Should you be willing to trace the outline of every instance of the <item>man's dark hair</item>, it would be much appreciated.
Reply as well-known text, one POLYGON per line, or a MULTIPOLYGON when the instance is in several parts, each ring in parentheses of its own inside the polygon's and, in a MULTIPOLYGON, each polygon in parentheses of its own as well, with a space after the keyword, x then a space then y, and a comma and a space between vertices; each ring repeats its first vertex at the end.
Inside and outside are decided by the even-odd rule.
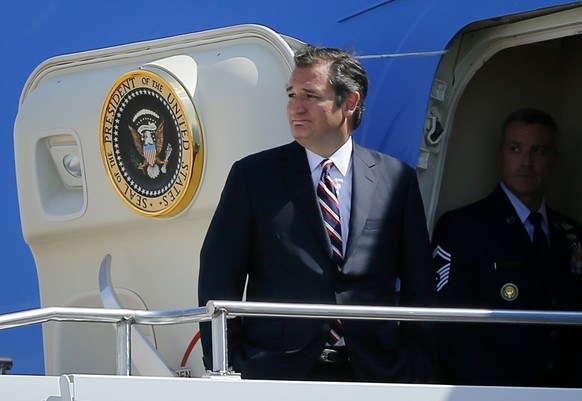
POLYGON ((360 125, 363 116, 365 99, 367 95, 368 87, 368 79, 365 71, 359 61, 351 55, 343 50, 331 48, 321 48, 311 45, 306 45, 296 52, 294 59, 297 68, 301 68, 310 67, 322 63, 330 63, 330 82, 336 93, 336 104, 338 107, 342 105, 348 94, 355 92, 360 93, 360 99, 355 110, 352 122, 352 130, 355 130, 360 125))
POLYGON ((548 128, 550 130, 552 141, 552 146, 555 152, 557 149, 557 143, 559 132, 559 127, 553 118, 547 113, 535 108, 523 108, 515 111, 508 115, 503 124, 502 131, 503 134, 502 139, 502 145, 505 139, 505 133, 508 125, 513 122, 521 122, 527 124, 538 124, 548 128))

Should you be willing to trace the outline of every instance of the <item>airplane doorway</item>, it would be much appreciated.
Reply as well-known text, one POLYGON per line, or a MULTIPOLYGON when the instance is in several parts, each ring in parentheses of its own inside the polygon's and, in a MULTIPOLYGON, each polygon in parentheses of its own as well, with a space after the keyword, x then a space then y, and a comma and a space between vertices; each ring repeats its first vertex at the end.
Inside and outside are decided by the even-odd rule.
POLYGON ((446 211, 470 203, 487 195, 500 179, 495 154, 500 138, 503 119, 514 110, 523 107, 535 107, 550 113, 561 128, 559 143, 560 162, 547 193, 548 203, 578 221, 582 221, 582 158, 578 155, 582 147, 582 34, 582 8, 533 17, 525 15, 470 25, 456 36, 438 67, 428 108, 426 130, 431 135, 425 135, 418 165, 418 172, 431 233, 439 217, 446 211))

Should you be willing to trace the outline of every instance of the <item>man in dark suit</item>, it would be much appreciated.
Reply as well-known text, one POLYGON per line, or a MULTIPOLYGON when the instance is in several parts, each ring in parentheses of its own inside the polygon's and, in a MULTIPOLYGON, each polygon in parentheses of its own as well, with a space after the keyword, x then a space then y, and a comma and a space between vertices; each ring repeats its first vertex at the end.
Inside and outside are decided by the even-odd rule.
MULTIPOLYGON (((549 207, 544 201, 544 190, 557 160, 556 139, 559 128, 549 115, 536 109, 520 109, 509 115, 503 127, 503 139, 498 151, 502 180, 489 196, 475 203, 444 214, 438 222, 433 238, 439 300, 442 306, 526 310, 579 310, 582 306, 582 253, 580 227, 573 221, 549 207), (536 228, 535 216, 536 212, 542 227, 536 228)), ((581 382, 574 372, 580 373, 580 338, 574 339, 577 329, 555 326, 445 323, 440 325, 440 339, 439 354, 442 365, 443 380, 457 384, 538 386, 571 386, 581 382)))
MULTIPOLYGON (((246 157, 233 165, 202 248, 198 291, 200 304, 205 305, 208 300, 241 300, 247 279, 246 300, 253 301, 337 304, 342 305, 432 305, 435 299, 430 246, 423 207, 415 171, 396 159, 359 146, 350 137, 361 122, 368 81, 365 72, 358 61, 343 51, 306 46, 295 54, 296 65, 289 82, 287 115, 295 142, 246 157), (334 164, 328 169, 326 160, 334 164)), ((381 321, 342 320, 339 326, 328 319, 237 318, 228 322, 229 361, 244 378, 386 381, 425 381, 430 373, 432 336, 429 324, 381 321)), ((206 368, 212 368, 210 326, 202 324, 202 338, 206 368)))

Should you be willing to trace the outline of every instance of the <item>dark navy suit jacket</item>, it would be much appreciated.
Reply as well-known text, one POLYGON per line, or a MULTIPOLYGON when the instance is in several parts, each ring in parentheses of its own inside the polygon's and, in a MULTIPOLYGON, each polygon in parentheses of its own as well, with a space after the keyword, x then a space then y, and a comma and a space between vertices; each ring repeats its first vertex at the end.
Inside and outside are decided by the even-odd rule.
MULTIPOLYGON (((441 306, 528 310, 582 310, 582 255, 580 227, 576 223, 552 209, 547 207, 550 234, 551 266, 541 266, 534 256, 533 245, 522 222, 502 189, 499 185, 488 197, 478 202, 444 214, 438 222, 433 239, 439 301, 441 306)), ((573 372, 580 372, 580 343, 582 338, 575 339, 576 330, 566 327, 470 323, 462 324, 439 324, 440 338, 439 350, 443 380, 457 384, 514 385, 533 386, 563 386, 582 385, 582 379, 573 372)))
MULTIPOLYGON (((241 300, 247 279, 246 300, 252 301, 339 304, 349 305, 433 305, 436 296, 425 216, 414 170, 394 158, 354 145, 353 156, 353 182, 350 227, 344 266, 340 273, 334 269, 329 240, 324 229, 304 148, 295 142, 247 157, 233 165, 202 248, 198 293, 201 306, 209 300, 241 300), (401 282, 399 296, 396 289, 397 277, 401 282)), ((330 322, 316 319, 244 318, 228 321, 229 359, 243 378, 304 378, 315 364, 326 343, 330 322)), ((429 330, 431 324, 378 321, 343 320, 343 327, 347 349, 358 379, 372 381, 423 381, 429 377, 434 338, 429 330)), ((202 338, 206 367, 212 368, 210 326, 202 324, 202 338)))

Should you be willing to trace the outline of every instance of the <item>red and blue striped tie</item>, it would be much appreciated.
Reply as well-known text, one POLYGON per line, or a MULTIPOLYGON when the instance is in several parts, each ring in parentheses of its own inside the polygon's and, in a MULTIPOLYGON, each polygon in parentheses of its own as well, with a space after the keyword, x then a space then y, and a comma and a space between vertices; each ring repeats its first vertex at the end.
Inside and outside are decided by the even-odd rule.
POLYGON ((322 172, 317 191, 318 201, 322 212, 323 220, 325 227, 330 239, 332 248, 332 258, 335 263, 339 271, 343 266, 343 255, 339 204, 337 194, 334 183, 328 172, 333 165, 333 161, 326 159, 322 163, 322 172))
MULTIPOLYGON (((341 231, 341 225, 339 205, 337 194, 334 183, 329 173, 330 168, 334 165, 330 159, 324 159, 322 163, 322 174, 317 189, 318 202, 322 211, 323 221, 331 242, 332 250, 332 258, 339 272, 343 265, 343 251, 341 231)), ((335 345, 342 337, 342 332, 340 319, 334 321, 333 327, 329 333, 329 345, 335 345)))

